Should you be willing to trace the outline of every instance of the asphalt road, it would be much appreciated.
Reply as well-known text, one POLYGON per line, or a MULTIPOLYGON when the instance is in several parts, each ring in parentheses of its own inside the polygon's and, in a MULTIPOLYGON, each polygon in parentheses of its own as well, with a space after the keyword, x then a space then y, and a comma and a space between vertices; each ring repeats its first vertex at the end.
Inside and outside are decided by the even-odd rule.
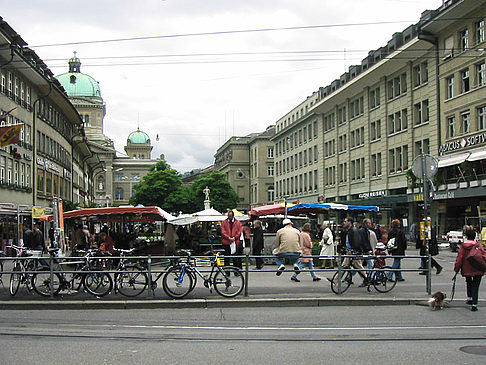
POLYGON ((122 310, 95 310, 25 311, 5 310, 0 313, 0 364, 123 364, 237 364, 292 364, 301 363, 314 364, 341 363, 406 364, 420 363, 477 364, 486 361, 486 319, 482 309, 478 312, 472 312, 464 305, 437 311, 421 306, 352 306, 255 308, 122 310), (465 346, 476 346, 471 349, 484 355, 463 352, 465 346))

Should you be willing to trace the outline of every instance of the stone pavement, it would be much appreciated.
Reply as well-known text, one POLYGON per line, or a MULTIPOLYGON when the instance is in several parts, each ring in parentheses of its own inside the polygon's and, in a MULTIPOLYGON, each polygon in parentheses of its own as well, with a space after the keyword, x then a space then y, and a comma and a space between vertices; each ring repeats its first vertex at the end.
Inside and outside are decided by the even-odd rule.
MULTIPOLYGON (((248 295, 243 292, 236 298, 224 298, 204 287, 199 279, 195 290, 185 298, 177 300, 171 299, 163 292, 160 281, 154 297, 146 291, 136 298, 128 298, 113 293, 99 299, 85 293, 58 296, 54 298, 43 298, 34 293, 28 292, 24 287, 13 299, 8 292, 8 288, 0 288, 0 309, 41 309, 104 308, 108 309, 121 308, 173 308, 194 307, 273 306, 313 306, 336 305, 394 305, 425 304, 429 296, 426 291, 426 276, 418 274, 420 258, 407 258, 402 260, 402 269, 415 271, 403 272, 405 282, 398 282, 394 289, 388 293, 379 293, 372 286, 369 293, 366 288, 357 287, 361 282, 360 276, 354 276, 354 283, 343 295, 336 295, 331 291, 330 284, 325 278, 333 275, 334 271, 318 272, 322 280, 314 282, 308 272, 304 271, 298 276, 301 282, 294 282, 289 279, 293 272, 289 265, 280 277, 275 276, 276 265, 266 265, 262 271, 249 272, 248 295)), ((432 293, 439 290, 444 292, 449 299, 452 290, 453 265, 456 254, 444 249, 435 259, 445 268, 438 276, 433 268, 432 281, 432 293)), ((453 306, 464 305, 465 293, 464 279, 458 275, 453 306)), ((418 256, 418 251, 410 248, 406 253, 411 256, 418 256)), ((391 266, 393 259, 387 259, 387 264, 391 266)), ((8 281, 3 285, 8 285, 8 281)))

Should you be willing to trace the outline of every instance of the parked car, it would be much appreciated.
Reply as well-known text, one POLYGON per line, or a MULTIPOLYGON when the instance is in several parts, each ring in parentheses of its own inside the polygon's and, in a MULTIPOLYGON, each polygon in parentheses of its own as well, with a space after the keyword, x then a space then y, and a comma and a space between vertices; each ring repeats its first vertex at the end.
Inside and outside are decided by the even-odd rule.
POLYGON ((447 233, 447 237, 449 244, 449 246, 452 252, 457 252, 458 248, 458 246, 462 244, 464 240, 463 233, 462 231, 450 231, 447 233))

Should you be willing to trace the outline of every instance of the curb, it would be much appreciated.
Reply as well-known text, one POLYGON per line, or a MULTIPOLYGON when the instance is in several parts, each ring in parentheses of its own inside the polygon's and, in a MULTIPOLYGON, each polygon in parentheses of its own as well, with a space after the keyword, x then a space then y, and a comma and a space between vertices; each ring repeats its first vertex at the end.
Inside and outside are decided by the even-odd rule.
POLYGON ((347 306, 374 306, 397 305, 418 305, 425 302, 424 298, 410 298, 406 299, 392 298, 344 298, 340 299, 320 298, 250 298, 248 299, 193 299, 171 300, 104 300, 100 301, 92 300, 81 301, 48 299, 41 301, 37 300, 13 301, 8 301, 0 302, 0 309, 5 310, 68 310, 77 309, 81 310, 96 309, 157 309, 212 308, 270 307, 278 307, 282 306, 291 307, 347 306))

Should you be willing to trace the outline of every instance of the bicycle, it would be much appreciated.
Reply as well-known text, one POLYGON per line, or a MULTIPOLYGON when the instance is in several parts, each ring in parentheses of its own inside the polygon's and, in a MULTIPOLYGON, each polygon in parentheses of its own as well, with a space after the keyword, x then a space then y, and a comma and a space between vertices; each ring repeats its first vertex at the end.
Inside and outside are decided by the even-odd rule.
POLYGON ((186 250, 181 250, 181 253, 187 256, 185 261, 181 260, 178 264, 169 268, 163 278, 163 288, 167 295, 173 298, 178 299, 182 298, 189 294, 195 287, 197 280, 197 276, 203 279, 204 286, 210 289, 211 293, 213 288, 220 295, 224 297, 235 297, 243 290, 245 281, 242 273, 239 268, 231 266, 223 266, 218 252, 208 260, 191 256, 191 252, 186 250), (204 275, 196 266, 197 262, 209 262, 211 269, 209 275, 204 275))
POLYGON ((125 256, 128 254, 132 254, 135 250, 134 248, 127 250, 114 248, 115 251, 120 253, 119 261, 116 269, 117 271, 114 276, 115 288, 115 293, 119 292, 123 295, 129 297, 135 297, 141 294, 148 287, 148 277, 143 267, 139 266, 139 265, 128 262, 130 260, 125 256))
MULTIPOLYGON (((373 286, 378 292, 383 293, 391 291, 396 286, 396 280, 392 280, 388 278, 388 274, 393 272, 390 266, 374 267, 370 270, 366 270, 366 275, 364 279, 367 284, 367 291, 370 292, 370 287, 373 286)), ((350 263, 351 264, 341 267, 347 271, 337 271, 333 276, 331 282, 331 289, 336 294, 343 294, 349 287, 352 283, 353 269, 352 262, 355 257, 350 257, 350 263), (339 281, 341 282, 340 287, 340 293, 339 290, 339 281)))
POLYGON ((59 250, 55 247, 47 250, 52 258, 53 265, 52 276, 49 264, 43 266, 37 271, 41 271, 32 276, 31 282, 35 291, 42 296, 51 296, 51 286, 53 295, 58 295, 62 290, 75 291, 79 291, 82 285, 88 293, 100 298, 110 293, 113 288, 113 281, 110 275, 100 270, 100 263, 98 258, 93 256, 99 250, 77 250, 84 255, 83 260, 71 262, 61 262, 57 259, 59 250), (62 267, 68 265, 75 265, 70 278, 62 267))
MULTIPOLYGON (((21 284, 24 284, 29 292, 33 290, 31 283, 31 278, 32 276, 31 271, 35 271, 38 265, 36 259, 27 259, 27 257, 34 257, 33 251, 24 249, 23 247, 11 244, 5 247, 15 250, 15 257, 23 258, 13 260, 13 265, 12 272, 10 276, 9 285, 9 292, 11 296, 15 296, 17 294, 21 284)), ((2 264, 2 273, 3 271, 3 262, 2 264)))

